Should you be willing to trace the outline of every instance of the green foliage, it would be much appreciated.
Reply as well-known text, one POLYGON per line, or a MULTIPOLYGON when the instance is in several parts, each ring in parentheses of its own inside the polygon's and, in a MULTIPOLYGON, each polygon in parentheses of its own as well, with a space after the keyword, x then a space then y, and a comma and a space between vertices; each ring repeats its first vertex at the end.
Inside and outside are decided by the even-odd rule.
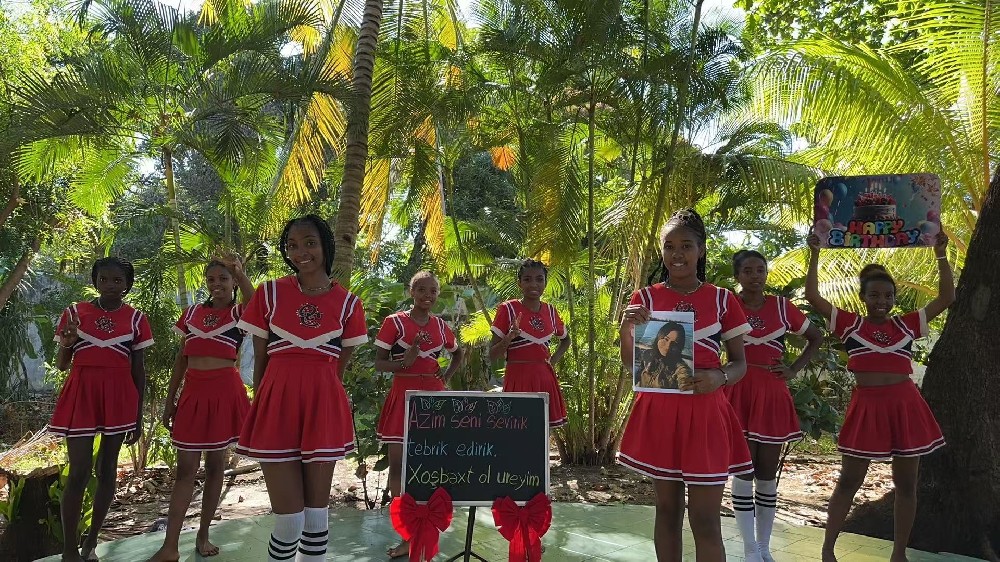
POLYGON ((0 517, 4 518, 8 524, 13 522, 18 518, 21 496, 26 481, 25 477, 17 479, 8 479, 6 484, 7 492, 7 499, 0 501, 0 517))

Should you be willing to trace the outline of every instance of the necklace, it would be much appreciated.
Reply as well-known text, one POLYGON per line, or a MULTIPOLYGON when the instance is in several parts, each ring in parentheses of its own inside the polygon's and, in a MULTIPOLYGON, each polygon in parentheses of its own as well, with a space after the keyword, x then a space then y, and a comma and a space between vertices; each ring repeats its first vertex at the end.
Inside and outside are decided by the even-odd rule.
POLYGON ((299 281, 299 287, 302 292, 307 293, 320 293, 329 290, 332 286, 332 281, 328 280, 328 284, 324 286, 320 287, 304 287, 299 281))
POLYGON ((101 301, 102 297, 98 297, 95 302, 99 308, 103 311, 108 313, 112 313, 118 310, 123 306, 123 302, 119 303, 118 307, 114 308, 113 310, 109 310, 103 306, 101 301))
POLYGON ((669 280, 665 284, 667 287, 676 292, 680 293, 684 295, 689 295, 698 290, 703 284, 703 283, 700 279, 697 284, 693 289, 687 290, 679 289, 670 284, 669 280))
POLYGON ((757 302, 749 302, 746 298, 743 292, 739 292, 738 296, 743 303, 745 305, 752 310, 757 310, 761 308, 765 304, 766 300, 766 296, 762 295, 761 301, 757 302))

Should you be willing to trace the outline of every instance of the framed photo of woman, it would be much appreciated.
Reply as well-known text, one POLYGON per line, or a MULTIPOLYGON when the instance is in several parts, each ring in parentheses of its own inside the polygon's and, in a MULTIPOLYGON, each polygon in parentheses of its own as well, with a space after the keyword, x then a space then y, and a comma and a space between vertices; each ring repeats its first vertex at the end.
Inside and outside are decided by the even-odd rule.
POLYGON ((682 383, 693 376, 694 312, 663 312, 655 314, 649 322, 635 325, 633 360, 633 391, 640 392, 691 393, 679 389, 682 383))

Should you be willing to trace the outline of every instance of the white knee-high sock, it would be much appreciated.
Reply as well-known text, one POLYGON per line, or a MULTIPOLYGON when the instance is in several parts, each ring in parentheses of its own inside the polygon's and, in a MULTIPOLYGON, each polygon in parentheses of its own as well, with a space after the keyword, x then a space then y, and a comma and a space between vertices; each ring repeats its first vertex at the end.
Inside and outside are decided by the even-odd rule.
POLYGON ((756 490, 755 494, 756 516, 756 535, 761 555, 766 562, 774 561, 769 551, 769 543, 776 514, 777 484, 776 480, 756 480, 755 484, 756 490))
POLYGON ((304 524, 304 512, 299 512, 290 514, 277 514, 275 518, 275 525, 270 537, 268 552, 268 562, 275 562, 289 561, 294 559, 304 524))
POLYGON ((755 520, 753 496, 753 481, 734 477, 732 481, 732 500, 735 517, 744 545, 744 553, 747 560, 759 561, 758 548, 755 536, 755 520))
POLYGON ((320 508, 305 507, 304 512, 304 526, 298 548, 298 553, 295 559, 298 562, 318 561, 325 560, 328 546, 329 512, 328 507, 320 508))

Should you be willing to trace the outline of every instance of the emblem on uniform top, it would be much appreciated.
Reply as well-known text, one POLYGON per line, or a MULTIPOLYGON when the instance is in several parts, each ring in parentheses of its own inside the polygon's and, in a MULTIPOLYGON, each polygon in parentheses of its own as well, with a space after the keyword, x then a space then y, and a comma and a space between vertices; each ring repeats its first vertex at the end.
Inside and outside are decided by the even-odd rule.
POLYGON ((203 319, 203 325, 208 328, 212 328, 218 325, 220 321, 219 316, 213 313, 206 315, 203 319))
POLYGON ((674 311, 681 312, 692 312, 697 319, 697 312, 692 304, 688 302, 684 301, 680 301, 674 306, 674 311))
POLYGON ((537 316, 533 316, 529 319, 529 323, 532 328, 537 331, 541 331, 545 328, 542 319, 537 316))
POLYGON ((765 325, 763 321, 759 316, 753 315, 748 315, 747 320, 752 329, 757 330, 764 329, 765 325))
POLYGON ((873 332, 873 337, 876 342, 883 345, 888 345, 890 342, 890 336, 885 332, 881 330, 877 330, 873 332))
POLYGON ((106 316, 102 316, 97 318, 95 322, 97 329, 101 331, 109 334, 114 332, 115 326, 113 321, 110 317, 106 316))
POLYGON ((301 325, 307 327, 314 328, 319 326, 323 315, 319 307, 314 304, 309 303, 305 303, 298 308, 297 313, 301 325))

